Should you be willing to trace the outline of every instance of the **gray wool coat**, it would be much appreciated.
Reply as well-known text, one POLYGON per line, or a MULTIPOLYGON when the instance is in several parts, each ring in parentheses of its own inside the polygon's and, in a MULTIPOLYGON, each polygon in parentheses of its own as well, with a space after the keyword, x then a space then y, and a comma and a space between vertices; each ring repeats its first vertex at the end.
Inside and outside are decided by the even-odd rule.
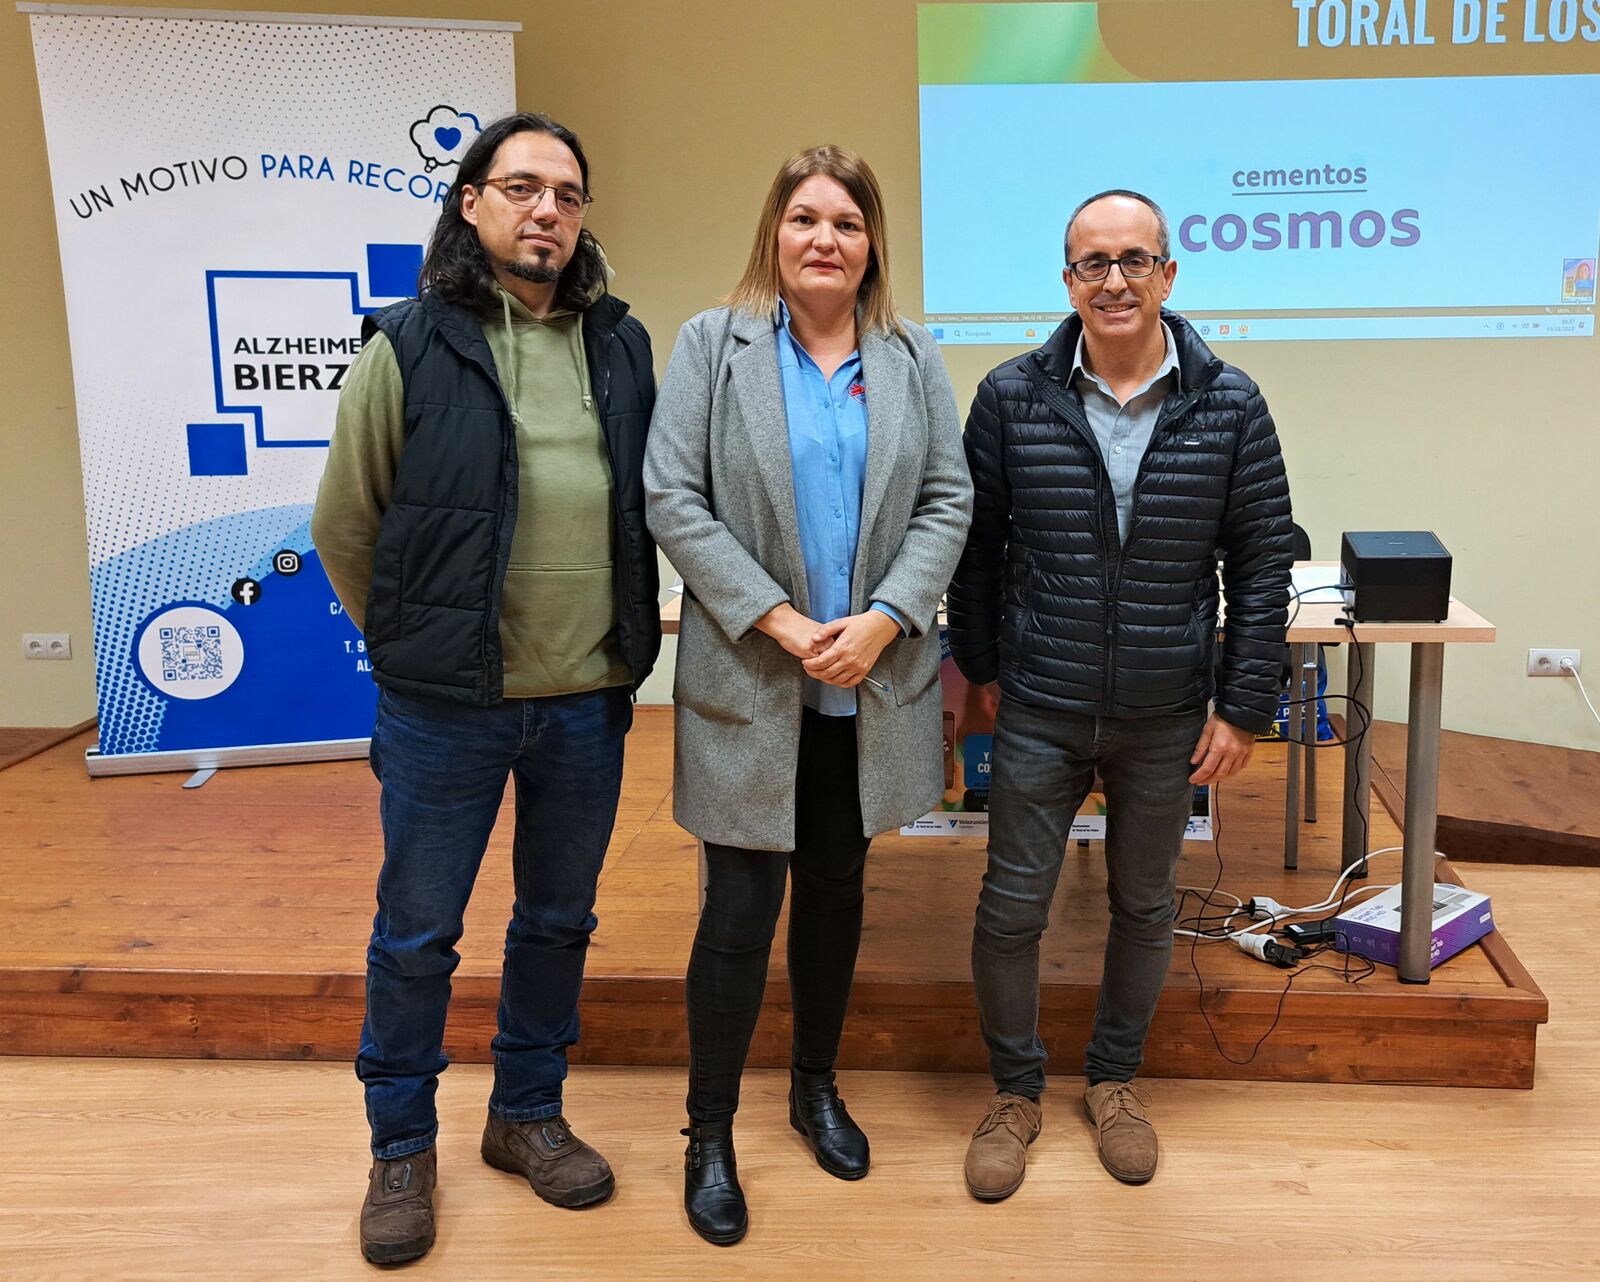
MULTIPOLYGON (((795 846, 795 783, 803 694, 801 662, 752 625, 783 601, 810 614, 773 321, 719 307, 696 316, 682 327, 656 402, 644 467, 647 525, 685 584, 676 669, 674 812, 677 823, 706 841, 744 848, 791 852, 795 846)), ((905 335, 862 334, 859 341, 868 416, 868 442, 859 539, 852 579, 852 614, 882 601, 906 619, 911 633, 888 644, 871 673, 890 693, 857 685, 860 802, 865 836, 892 829, 929 811, 942 794, 940 656, 935 613, 962 551, 971 516, 972 491, 951 384, 936 345, 925 329, 904 320, 905 335)))

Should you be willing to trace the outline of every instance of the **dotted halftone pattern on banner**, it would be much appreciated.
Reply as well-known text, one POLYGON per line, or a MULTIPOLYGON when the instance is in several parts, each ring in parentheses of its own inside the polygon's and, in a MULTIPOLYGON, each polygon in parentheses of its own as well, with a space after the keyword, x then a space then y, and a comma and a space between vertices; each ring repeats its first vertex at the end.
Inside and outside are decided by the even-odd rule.
MULTIPOLYGON (((174 160, 196 155, 195 145, 231 146, 242 135, 272 143, 275 125, 324 115, 338 120, 351 142, 392 136, 396 123, 394 104, 429 91, 419 80, 419 40, 427 43, 430 78, 442 83, 472 83, 486 59, 484 31, 83 15, 32 15, 35 52, 42 82, 48 69, 73 82, 75 111, 122 113, 130 101, 138 103, 141 132, 174 140, 174 160)), ((419 101, 419 116, 433 104, 419 101)))
POLYGON ((138 678, 133 651, 136 628, 153 612, 178 600, 203 601, 225 611, 233 605, 229 590, 238 577, 263 577, 272 553, 281 547, 308 548, 305 536, 310 513, 309 504, 232 514, 173 532, 123 552, 91 570, 91 588, 96 629, 96 674, 102 755, 157 751, 166 703, 138 678), (211 583, 197 584, 195 570, 200 563, 222 567, 211 583))
POLYGON ((249 477, 211 477, 202 491, 189 476, 184 421, 197 417, 174 391, 142 388, 103 374, 93 380, 80 379, 79 422, 86 429, 80 438, 91 569, 173 531, 238 507, 251 506, 279 497, 262 491, 249 477), (91 434, 88 425, 103 425, 91 434))
MULTIPOLYGON (((254 185, 259 152, 297 154, 307 148, 307 123, 336 121, 338 143, 352 157, 391 155, 420 172, 426 163, 406 139, 410 122, 447 98, 460 107, 459 86, 512 81, 510 37, 481 31, 90 15, 31 15, 41 93, 53 132, 60 114, 91 122, 105 144, 91 149, 95 168, 81 175, 53 174, 57 182, 117 185, 113 176, 188 158, 240 154, 249 164, 254 185)), ((184 423, 218 417, 209 392, 201 399, 185 388, 157 394, 146 383, 94 376, 94 361, 74 360, 91 566, 159 535, 246 506, 309 500, 315 487, 252 449, 251 476, 190 480, 184 448, 184 423)), ((190 199, 213 200, 224 188, 214 183, 188 191, 190 199)), ((130 315, 159 335, 161 318, 142 314, 135 299, 130 315)), ((447 182, 454 170, 435 171, 447 182)), ((361 261, 339 264, 360 271, 361 261)))

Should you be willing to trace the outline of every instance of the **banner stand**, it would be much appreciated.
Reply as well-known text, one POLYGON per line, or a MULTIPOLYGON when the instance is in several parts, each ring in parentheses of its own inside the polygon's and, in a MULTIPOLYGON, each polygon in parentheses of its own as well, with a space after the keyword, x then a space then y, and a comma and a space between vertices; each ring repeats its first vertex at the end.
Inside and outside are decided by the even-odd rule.
POLYGON ((96 744, 85 750, 85 765, 90 778, 135 774, 171 773, 266 765, 361 759, 368 755, 370 738, 295 743, 279 743, 207 749, 104 755, 96 744))
POLYGON ((99 736, 84 760, 90 777, 353 758, 366 754, 378 695, 364 641, 332 590, 310 536, 310 520, 347 375, 361 352, 363 318, 416 293, 427 242, 463 158, 489 122, 515 109, 514 23, 21 4, 30 21, 61 260, 84 486, 99 736))

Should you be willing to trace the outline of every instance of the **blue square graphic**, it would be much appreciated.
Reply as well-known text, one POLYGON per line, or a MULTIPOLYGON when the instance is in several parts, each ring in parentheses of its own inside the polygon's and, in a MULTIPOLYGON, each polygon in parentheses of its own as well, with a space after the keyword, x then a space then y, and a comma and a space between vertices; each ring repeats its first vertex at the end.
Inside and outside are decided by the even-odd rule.
POLYGON ((421 244, 367 244, 367 264, 368 290, 373 297, 392 298, 408 298, 415 295, 424 254, 421 244))
POLYGON ((244 476, 248 472, 244 424, 235 423, 225 424, 187 424, 187 437, 190 474, 196 476, 244 476))

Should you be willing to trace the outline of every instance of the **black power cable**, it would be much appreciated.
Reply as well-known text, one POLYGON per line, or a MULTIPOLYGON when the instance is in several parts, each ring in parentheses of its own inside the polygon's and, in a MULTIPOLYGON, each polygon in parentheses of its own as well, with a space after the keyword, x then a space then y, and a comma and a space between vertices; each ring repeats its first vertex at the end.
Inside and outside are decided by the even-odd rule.
MULTIPOLYGON (((1198 987, 1198 1007, 1219 1055, 1234 1066, 1246 1066, 1255 1061, 1263 1045, 1281 1021, 1288 993, 1301 974, 1320 969, 1334 974, 1347 984, 1358 984, 1376 972, 1375 962, 1348 947, 1348 940, 1335 940, 1342 943, 1343 965, 1335 967, 1320 962, 1295 967, 1282 988, 1272 1021, 1243 1060, 1235 1058, 1223 1048, 1205 1003, 1206 988, 1198 963, 1198 944, 1202 936, 1218 939, 1227 937, 1226 925, 1241 911, 1237 908, 1220 918, 1223 927, 1202 927, 1207 918, 1203 911, 1192 917, 1190 963, 1198 987), (1355 959, 1363 963, 1359 970, 1352 969, 1355 959)), ((1225 872, 1221 848, 1220 784, 1211 784, 1213 822, 1212 839, 1218 867, 1212 887, 1202 895, 1186 889, 1179 901, 1179 910, 1188 894, 1196 894, 1204 908, 1226 907, 1212 902, 1225 872)), ((1360 730, 1343 740, 1306 743, 1312 748, 1358 744, 1369 733, 1373 720, 1371 710, 1351 695, 1333 696, 1347 700, 1361 718, 1360 730)), ((1347 877, 1332 916, 1337 918, 1354 883, 1366 874, 1366 858, 1370 845, 1370 824, 1364 809, 1357 808, 1362 817, 1361 871, 1347 877)), ((1321 955, 1334 945, 1323 943, 1299 951, 1302 960, 1321 955)), ((1351 645, 1358 645, 1353 620, 1342 616, 1336 621, 1349 631, 1351 645)), ((1356 685, 1363 680, 1362 658, 1359 646, 1355 651, 1357 668, 1356 685)), ((1351 772, 1352 795, 1356 784, 1355 772, 1351 772)), ((1299 593, 1295 593, 1297 614, 1299 593)))

